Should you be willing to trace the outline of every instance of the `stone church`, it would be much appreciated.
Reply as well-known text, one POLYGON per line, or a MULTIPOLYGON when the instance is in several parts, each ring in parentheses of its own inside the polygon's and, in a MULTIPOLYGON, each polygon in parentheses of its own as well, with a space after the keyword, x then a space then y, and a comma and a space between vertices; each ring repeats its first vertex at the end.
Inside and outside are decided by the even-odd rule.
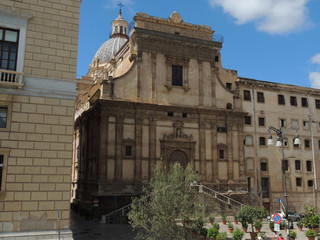
POLYGON ((77 198, 82 202, 89 202, 96 197, 102 205, 110 204, 115 199, 120 202, 125 201, 130 197, 141 193, 142 185, 147 184, 152 176, 152 168, 161 160, 167 165, 178 162, 185 166, 190 163, 201 176, 203 183, 219 190, 235 190, 246 189, 247 184, 244 171, 243 122, 245 114, 241 108, 241 103, 237 91, 230 89, 237 79, 237 72, 225 69, 221 65, 220 51, 222 47, 222 42, 213 40, 214 31, 209 26, 186 23, 177 12, 173 12, 168 19, 150 16, 143 13, 137 13, 134 18, 134 25, 128 37, 128 24, 123 18, 120 11, 119 15, 112 23, 112 37, 100 47, 90 65, 88 75, 77 82, 79 91, 75 127, 75 141, 76 149, 75 160, 79 182, 77 198))
MULTIPOLYGON (((314 119, 320 119, 317 109, 320 105, 320 90, 283 84, 273 83, 238 77, 237 71, 224 69, 221 63, 222 40, 217 37, 210 26, 185 23, 179 13, 174 12, 167 18, 154 17, 144 13, 137 13, 131 25, 124 20, 120 10, 119 15, 112 23, 112 36, 98 50, 89 67, 88 74, 77 81, 78 97, 76 109, 74 139, 73 198, 82 205, 90 207, 93 201, 98 202, 103 212, 120 207, 130 202, 131 197, 141 194, 142 186, 146 185, 152 177, 152 170, 157 163, 163 161, 167 166, 178 161, 183 167, 190 163, 200 175, 204 185, 220 192, 234 191, 247 191, 253 193, 266 208, 274 210, 279 207, 278 200, 284 194, 280 164, 282 160, 280 150, 275 148, 267 148, 267 124, 274 124, 281 128, 300 124, 300 135, 304 144, 300 147, 292 145, 296 133, 286 138, 285 152, 289 158, 285 160, 290 209, 299 211, 305 204, 311 203, 315 193, 313 181, 317 181, 316 172, 311 163, 318 161, 318 154, 312 155, 310 131, 308 113, 313 112, 314 119), (291 100, 285 102, 285 97, 291 100)), ((319 129, 314 134, 320 146, 320 125, 318 121, 319 129)))

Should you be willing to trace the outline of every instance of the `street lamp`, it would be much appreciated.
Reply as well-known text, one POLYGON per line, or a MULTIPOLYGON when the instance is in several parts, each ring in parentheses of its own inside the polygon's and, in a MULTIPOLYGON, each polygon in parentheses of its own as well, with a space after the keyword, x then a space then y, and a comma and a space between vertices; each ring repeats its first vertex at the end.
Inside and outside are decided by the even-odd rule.
MULTIPOLYGON (((277 138, 276 147, 281 147, 282 149, 282 165, 283 177, 284 193, 286 208, 286 217, 287 221, 289 221, 288 214, 288 199, 287 192, 286 179, 285 170, 286 172, 285 166, 284 147, 284 138, 285 136, 290 130, 295 129, 296 131, 298 130, 298 126, 295 125, 283 130, 282 128, 278 129, 272 126, 269 126, 268 129, 269 135, 267 144, 269 145, 273 145, 272 134, 271 136, 271 131, 273 131, 277 134, 277 138)), ((296 136, 294 142, 295 145, 300 145, 301 143, 298 135, 296 132, 296 136)), ((290 228, 288 225, 288 230, 287 239, 289 240, 290 238, 290 228)))

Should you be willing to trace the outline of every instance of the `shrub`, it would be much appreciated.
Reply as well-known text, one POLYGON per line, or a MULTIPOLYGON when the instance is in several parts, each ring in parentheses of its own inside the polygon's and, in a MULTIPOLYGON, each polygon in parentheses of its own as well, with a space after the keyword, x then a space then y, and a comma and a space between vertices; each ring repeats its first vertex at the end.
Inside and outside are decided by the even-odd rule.
POLYGON ((299 227, 303 227, 303 222, 301 220, 297 222, 297 226, 299 227))
POLYGON ((227 233, 225 232, 221 232, 223 233, 219 233, 216 238, 218 240, 227 240, 227 233))
POLYGON ((257 228, 262 228, 262 224, 263 226, 262 222, 257 220, 257 221, 254 222, 254 227, 257 228))
POLYGON ((242 226, 242 228, 243 228, 247 229, 248 227, 248 223, 246 222, 241 222, 242 226))
POLYGON ((205 228, 201 228, 200 231, 200 235, 203 236, 207 236, 207 234, 208 230, 205 228))
POLYGON ((241 240, 243 238, 244 234, 244 232, 237 228, 233 231, 233 239, 236 240, 241 240))
POLYGON ((233 230, 234 226, 231 222, 230 222, 228 222, 228 228, 232 228, 233 230))
POLYGON ((275 222, 271 221, 269 223, 269 228, 274 228, 274 223, 275 222))
POLYGON ((316 232, 310 229, 306 231, 305 234, 306 237, 316 237, 317 236, 316 232))
POLYGON ((212 227, 208 229, 207 232, 207 237, 212 238, 217 238, 218 233, 219 235, 219 230, 217 228, 213 227, 212 227))
POLYGON ((297 233, 294 231, 290 231, 290 238, 296 239, 295 238, 297 237, 297 233))
POLYGON ((209 216, 209 222, 212 222, 213 223, 215 219, 215 217, 211 216, 209 216))
POLYGON ((227 216, 226 214, 222 214, 221 217, 223 221, 225 221, 227 216))
POLYGON ((220 228, 220 227, 219 223, 215 223, 214 222, 213 227, 219 230, 220 228))

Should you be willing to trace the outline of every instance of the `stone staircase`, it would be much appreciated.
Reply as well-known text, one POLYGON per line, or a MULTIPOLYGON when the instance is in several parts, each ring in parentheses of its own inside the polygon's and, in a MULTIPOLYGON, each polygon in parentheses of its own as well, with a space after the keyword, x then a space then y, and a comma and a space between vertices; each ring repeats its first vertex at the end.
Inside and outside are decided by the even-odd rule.
POLYGON ((131 204, 129 204, 121 208, 109 213, 105 215, 102 215, 101 222, 99 223, 114 224, 128 223, 128 218, 127 216, 131 209, 131 204))

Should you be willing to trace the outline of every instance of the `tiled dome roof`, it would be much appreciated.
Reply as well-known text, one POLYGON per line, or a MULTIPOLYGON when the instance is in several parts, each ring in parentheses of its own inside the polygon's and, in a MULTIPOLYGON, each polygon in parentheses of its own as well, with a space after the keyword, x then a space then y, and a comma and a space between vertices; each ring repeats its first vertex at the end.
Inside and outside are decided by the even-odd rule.
POLYGON ((120 37, 113 37, 105 42, 98 50, 93 58, 99 60, 99 63, 102 63, 109 62, 113 56, 117 53, 127 40, 126 38, 120 37))

